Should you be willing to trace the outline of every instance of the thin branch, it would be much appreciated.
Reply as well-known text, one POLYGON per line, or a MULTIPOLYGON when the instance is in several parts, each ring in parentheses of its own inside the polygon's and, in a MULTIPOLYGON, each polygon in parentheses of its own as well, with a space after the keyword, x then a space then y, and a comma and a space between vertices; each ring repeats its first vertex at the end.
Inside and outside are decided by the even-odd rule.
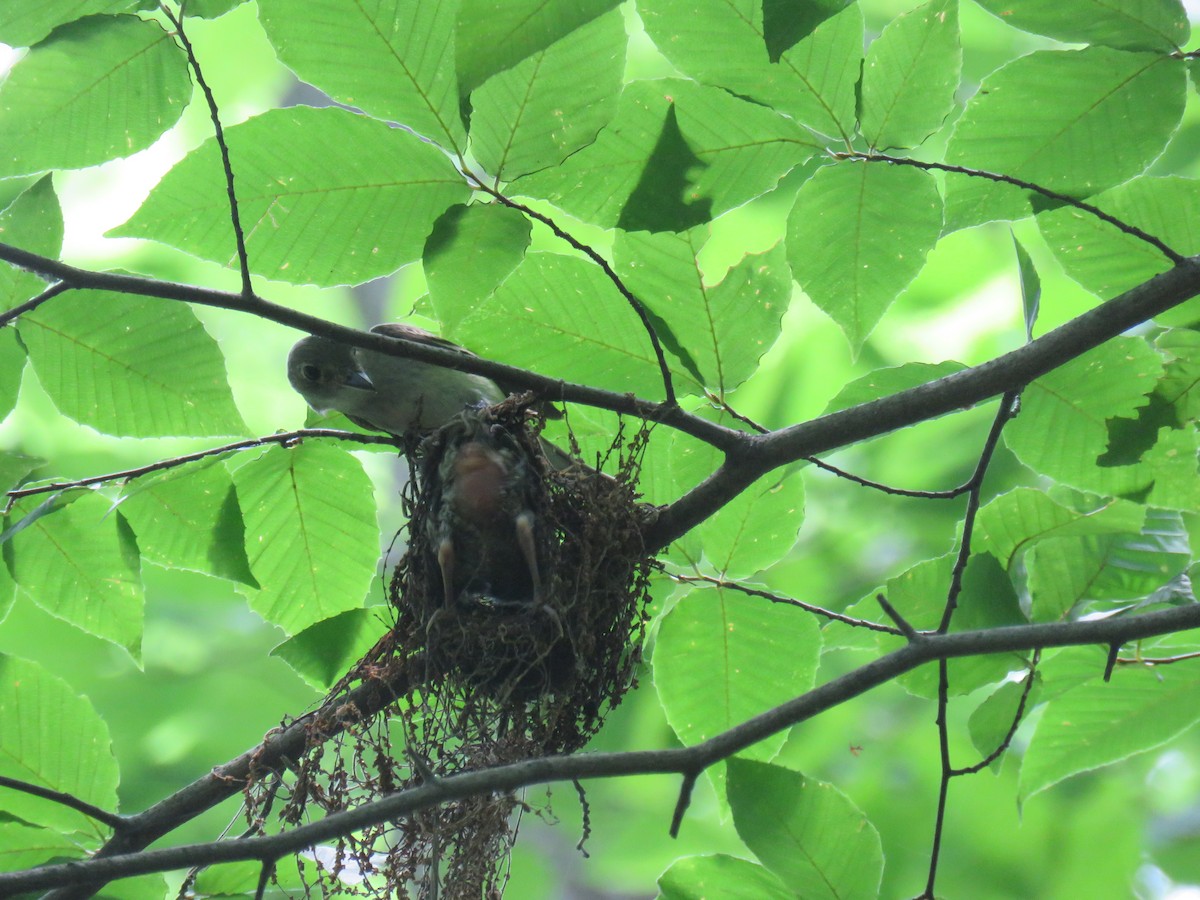
POLYGON ((909 642, 915 642, 923 639, 923 635, 919 632, 892 606, 883 593, 876 594, 876 599, 886 615, 895 622, 898 630, 896 633, 902 634, 909 642))
POLYGON ((970 481, 952 489, 940 491, 926 491, 897 488, 882 483, 869 480, 846 471, 813 456, 809 456, 804 459, 819 468, 838 477, 852 482, 890 495, 922 499, 953 499, 970 490, 970 481))
POLYGON ((763 598, 775 603, 794 606, 819 616, 855 627, 896 635, 902 634, 900 630, 868 620, 855 618, 821 607, 792 598, 707 575, 687 575, 676 573, 666 573, 669 578, 681 583, 706 583, 721 588, 736 591, 746 595, 763 598))
POLYGON ((30 496, 64 490, 78 489, 116 481, 127 481, 149 474, 170 469, 209 457, 272 444, 279 444, 286 447, 291 446, 307 438, 335 438, 365 444, 385 444, 400 447, 400 439, 389 435, 362 434, 335 429, 317 428, 313 429, 301 429, 244 440, 159 461, 136 468, 64 482, 56 482, 8 491, 5 513, 9 511, 16 500, 30 496))
MULTIPOLYGON (((102 884, 118 878, 211 863, 275 858, 449 801, 491 792, 513 791, 536 784, 581 779, 700 771, 763 740, 932 661, 985 654, 1031 651, 1051 647, 1120 643, 1200 627, 1200 602, 1144 614, 1088 621, 1020 625, 923 637, 699 744, 685 748, 548 757, 443 777, 277 835, 132 853, 203 810, 194 805, 170 804, 170 812, 119 850, 110 845, 90 859, 0 875, 0 895, 64 887, 48 896, 55 900, 92 895, 102 884)), ((231 795, 244 787, 244 775, 222 778, 230 769, 222 766, 201 780, 200 796, 211 799, 216 783, 231 795)), ((254 759, 263 767, 278 761, 280 735, 243 755, 230 766, 254 759)), ((304 747, 305 739, 296 740, 296 725, 286 730, 293 750, 304 747)), ((314 741, 327 723, 310 720, 314 741)), ((194 789, 189 787, 176 796, 186 798, 194 789)))
POLYGON ((1079 200, 1068 195, 1016 177, 973 168, 943 163, 922 161, 910 158, 889 156, 885 154, 850 151, 831 153, 834 159, 857 159, 869 162, 882 162, 959 174, 1012 185, 1038 194, 1081 210, 1115 227, 1119 230, 1152 246, 1160 252, 1174 265, 1181 265, 1187 258, 1173 249, 1160 239, 1131 224, 1125 222, 1084 201, 1079 200))
POLYGON ((952 776, 956 777, 975 774, 985 769, 1001 756, 1009 747, 1024 717, 1026 706, 1034 684, 1037 667, 1040 661, 1040 650, 1035 650, 1029 668, 1019 701, 1009 728, 1005 735, 994 750, 976 764, 971 766, 952 770, 952 776))
POLYGON ((0 314, 0 327, 4 327, 24 314, 30 312, 49 300, 71 289, 70 285, 60 281, 50 286, 33 298, 0 314))
POLYGON ((109 827, 118 832, 127 825, 126 817, 111 813, 70 794, 0 775, 0 786, 51 801, 75 810, 109 827))
POLYGON ((581 242, 563 229, 550 217, 508 197, 499 191, 489 186, 473 173, 467 172, 467 177, 482 191, 488 194, 502 204, 542 223, 551 229, 555 236, 564 241, 574 249, 584 254, 596 264, 626 300, 638 316, 649 338, 659 366, 665 393, 665 404, 675 406, 677 402, 672 376, 658 335, 645 306, 629 289, 612 268, 606 259, 593 248, 581 242))
POLYGON ((1115 660, 1117 665, 1139 665, 1149 667, 1174 664, 1190 660, 1200 659, 1200 652, 1193 652, 1175 656, 1154 658, 1144 657, 1119 657, 1115 660))
POLYGON ((242 294, 247 297, 254 297, 243 228, 241 222, 234 181, 234 173, 216 101, 205 79, 192 45, 185 33, 182 15, 177 17, 164 3, 160 3, 160 8, 174 26, 198 85, 202 91, 208 107, 216 141, 220 152, 236 246, 236 250, 242 282, 242 294))

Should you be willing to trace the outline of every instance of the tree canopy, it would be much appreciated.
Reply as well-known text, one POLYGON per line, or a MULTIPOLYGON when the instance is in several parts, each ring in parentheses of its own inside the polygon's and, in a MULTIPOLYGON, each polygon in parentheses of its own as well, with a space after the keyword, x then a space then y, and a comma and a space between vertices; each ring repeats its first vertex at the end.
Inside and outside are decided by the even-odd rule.
POLYGON ((0 7, 0 242, 0 472, 7 495, 0 546, 0 895, 68 897, 397 896, 509 896, 830 897, 1167 896, 1200 880, 1200 607, 1195 598, 1200 360, 1200 136, 1189 16, 1181 0, 550 0, 308 0, 77 0, 0 7), (308 410, 286 381, 287 348, 306 333, 489 376, 566 409, 543 434, 615 478, 579 492, 550 472, 564 547, 588 527, 639 559, 606 571, 630 590, 616 644, 582 658, 617 688, 582 712, 581 740, 541 739, 570 697, 531 694, 470 703, 478 682, 442 693, 428 649, 397 649, 419 497, 408 473, 429 450, 308 410), (371 324, 404 320, 472 349, 478 358, 371 334, 371 324), (628 485, 640 504, 614 529, 599 485, 628 485))

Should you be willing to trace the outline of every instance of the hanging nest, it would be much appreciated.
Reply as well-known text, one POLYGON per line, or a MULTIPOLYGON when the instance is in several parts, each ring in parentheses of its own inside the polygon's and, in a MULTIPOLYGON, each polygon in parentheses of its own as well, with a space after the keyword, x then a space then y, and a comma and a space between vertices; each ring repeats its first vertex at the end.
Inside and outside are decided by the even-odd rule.
MULTIPOLYGON (((618 432, 604 464, 616 473, 609 476, 542 445, 539 419, 528 412, 530 397, 512 398, 496 407, 463 414, 407 453, 412 476, 402 498, 409 518, 407 551, 395 568, 388 589, 396 625, 341 683, 403 684, 386 716, 370 718, 304 759, 283 816, 299 821, 309 800, 330 811, 419 784, 425 778, 577 750, 584 745, 635 682, 644 636, 650 565, 641 537, 645 508, 637 505, 635 489, 646 429, 629 438, 618 432), (455 460, 478 449, 477 444, 504 461, 503 511, 483 528, 453 518, 455 482, 455 460), (447 587, 447 558, 454 563, 447 587)), ((319 884, 347 892, 346 873, 361 880, 351 892, 382 897, 496 898, 504 892, 507 859, 520 817, 531 808, 515 794, 471 797, 422 811, 399 823, 370 829, 338 843, 335 863, 317 867, 319 884)))
MULTIPOLYGON (((426 440, 413 462, 408 551, 394 571, 389 595, 396 612, 396 653, 424 657, 426 689, 434 685, 459 700, 465 713, 521 730, 544 753, 569 752, 583 745, 631 685, 640 658, 649 569, 641 536, 643 517, 632 491, 645 435, 623 448, 619 434, 614 450, 620 465, 614 478, 576 461, 558 468, 547 457, 547 448, 559 463, 560 450, 544 447, 518 397, 479 413, 465 413, 426 440), (447 503, 446 458, 481 433, 521 468, 510 504, 529 516, 540 589, 466 581, 465 587, 452 586, 453 602, 449 604, 436 540, 447 503)), ((467 544, 466 556, 473 557, 479 537, 470 526, 454 528, 453 542, 467 544)), ((523 574, 529 568, 513 547, 501 568, 523 574)))

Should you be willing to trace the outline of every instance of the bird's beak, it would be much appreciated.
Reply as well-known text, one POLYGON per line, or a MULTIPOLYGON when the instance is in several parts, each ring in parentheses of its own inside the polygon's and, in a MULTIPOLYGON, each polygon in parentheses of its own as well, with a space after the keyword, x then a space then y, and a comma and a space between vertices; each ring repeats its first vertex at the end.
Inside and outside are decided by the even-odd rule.
POLYGON ((347 375, 344 386, 361 390, 371 391, 375 390, 374 384, 361 369, 356 369, 347 375))

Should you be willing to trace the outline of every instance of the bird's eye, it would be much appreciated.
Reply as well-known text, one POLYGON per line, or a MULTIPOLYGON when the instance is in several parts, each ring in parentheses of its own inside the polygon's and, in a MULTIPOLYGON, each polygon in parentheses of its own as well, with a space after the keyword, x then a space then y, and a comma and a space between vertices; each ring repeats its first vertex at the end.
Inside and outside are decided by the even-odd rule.
POLYGON ((300 368, 301 375, 307 380, 313 382, 319 382, 321 373, 319 367, 311 364, 305 364, 300 368))

